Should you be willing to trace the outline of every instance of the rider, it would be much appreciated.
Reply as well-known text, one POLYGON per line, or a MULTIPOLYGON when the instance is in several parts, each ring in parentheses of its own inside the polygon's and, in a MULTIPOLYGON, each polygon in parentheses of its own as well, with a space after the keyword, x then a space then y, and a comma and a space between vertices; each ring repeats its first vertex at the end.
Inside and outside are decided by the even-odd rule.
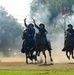
MULTIPOLYGON (((73 41, 74 44, 74 30, 72 25, 70 24, 69 23, 68 28, 65 32, 66 37, 65 35, 65 41, 66 43, 66 38, 69 36, 73 41)), ((64 44, 64 49, 63 47, 62 51, 65 51, 65 43, 64 44)))
POLYGON ((49 49, 47 50, 52 50, 51 47, 50 43, 48 43, 46 35, 48 33, 46 29, 45 30, 45 25, 41 23, 41 24, 38 25, 40 26, 37 26, 34 19, 33 20, 35 26, 39 31, 39 35, 40 33, 41 37, 45 43, 45 46, 49 49))
MULTIPOLYGON (((34 50, 35 46, 35 38, 34 40, 35 31, 34 26, 31 22, 28 26, 26 23, 26 17, 24 20, 24 24, 26 28, 27 29, 23 31, 26 32, 28 32, 28 35, 30 39, 31 44, 30 42, 30 48, 31 46, 30 50, 34 50)), ((22 48, 24 48, 25 40, 25 38, 24 39, 23 43, 22 48)), ((23 37, 25 37, 24 35, 24 34, 23 32, 23 37)))

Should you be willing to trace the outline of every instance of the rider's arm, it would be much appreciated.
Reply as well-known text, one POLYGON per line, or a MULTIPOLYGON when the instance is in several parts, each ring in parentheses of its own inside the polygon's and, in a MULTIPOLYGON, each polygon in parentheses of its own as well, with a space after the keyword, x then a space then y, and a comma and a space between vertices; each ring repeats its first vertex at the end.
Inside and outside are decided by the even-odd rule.
POLYGON ((25 23, 24 22, 25 27, 27 27, 29 26, 25 23))
POLYGON ((38 29, 40 29, 36 24, 35 23, 35 27, 38 29))
POLYGON ((39 29, 40 29, 36 24, 35 20, 33 18, 33 22, 36 28, 39 29))
POLYGON ((48 33, 46 29, 44 34, 46 35, 48 33))
POLYGON ((71 33, 66 30, 65 33, 65 35, 71 35, 71 33))
POLYGON ((26 23, 26 19, 25 17, 24 22, 25 27, 29 27, 28 26, 26 23))
POLYGON ((48 32, 45 32, 46 35, 48 32))
POLYGON ((64 33, 65 37, 66 37, 68 32, 67 29, 64 33))
POLYGON ((24 30, 22 38, 24 41, 24 36, 25 30, 24 30))

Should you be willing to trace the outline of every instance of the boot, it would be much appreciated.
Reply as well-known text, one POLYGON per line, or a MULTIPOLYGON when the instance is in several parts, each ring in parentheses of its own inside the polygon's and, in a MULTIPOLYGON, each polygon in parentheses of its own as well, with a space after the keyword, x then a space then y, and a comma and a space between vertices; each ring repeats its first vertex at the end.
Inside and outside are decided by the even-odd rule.
POLYGON ((24 47, 22 47, 21 52, 24 53, 25 53, 24 47))
POLYGON ((61 50, 64 51, 65 51, 65 47, 61 50))

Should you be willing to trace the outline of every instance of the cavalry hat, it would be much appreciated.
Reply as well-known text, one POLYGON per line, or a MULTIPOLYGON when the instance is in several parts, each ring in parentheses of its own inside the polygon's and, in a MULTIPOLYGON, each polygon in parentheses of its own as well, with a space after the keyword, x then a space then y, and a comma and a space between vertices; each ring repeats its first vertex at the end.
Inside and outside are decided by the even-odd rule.
POLYGON ((31 23, 28 25, 33 27, 35 26, 31 23))
POLYGON ((38 25, 41 26, 45 27, 45 25, 41 23, 41 24, 38 25))
POLYGON ((73 27, 70 23, 68 26, 69 27, 73 27))

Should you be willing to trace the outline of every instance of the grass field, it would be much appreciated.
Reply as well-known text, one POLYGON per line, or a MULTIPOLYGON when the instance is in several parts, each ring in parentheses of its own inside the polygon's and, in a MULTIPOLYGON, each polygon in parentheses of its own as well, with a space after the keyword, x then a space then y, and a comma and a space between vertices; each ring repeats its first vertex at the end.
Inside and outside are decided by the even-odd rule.
POLYGON ((31 71, 33 72, 29 71, 0 71, 0 75, 74 75, 74 72, 54 72, 42 71, 35 71, 37 72, 31 71))
POLYGON ((74 75, 74 63, 63 63, 49 64, 31 64, 33 63, 26 64, 23 62, 3 62, 1 63, 0 64, 0 75, 74 75))
POLYGON ((18 60, 11 58, 10 60, 7 58, 6 58, 2 59, 2 61, 0 63, 0 75, 74 75, 74 62, 59 63, 55 63, 49 64, 51 63, 47 64, 43 64, 39 63, 41 64, 36 64, 28 62, 30 63, 28 64, 26 64, 23 60, 19 58, 19 60, 18 60))

